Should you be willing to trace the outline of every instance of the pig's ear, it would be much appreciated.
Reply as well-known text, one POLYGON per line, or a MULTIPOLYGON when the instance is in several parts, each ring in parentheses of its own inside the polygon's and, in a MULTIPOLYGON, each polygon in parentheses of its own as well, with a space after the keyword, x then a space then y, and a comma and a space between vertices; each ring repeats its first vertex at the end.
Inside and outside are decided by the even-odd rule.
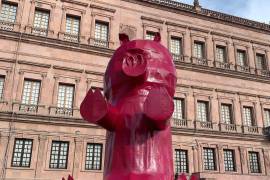
POLYGON ((158 32, 155 34, 154 41, 159 42, 161 41, 161 37, 159 32, 158 32))
POLYGON ((126 43, 130 41, 128 35, 127 35, 123 33, 119 33, 119 38, 121 45, 126 43))

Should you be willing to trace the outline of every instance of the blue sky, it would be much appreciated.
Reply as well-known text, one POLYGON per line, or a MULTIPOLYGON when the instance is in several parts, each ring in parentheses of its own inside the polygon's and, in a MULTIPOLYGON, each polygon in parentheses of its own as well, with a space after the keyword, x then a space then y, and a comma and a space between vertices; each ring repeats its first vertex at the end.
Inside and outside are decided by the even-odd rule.
MULTIPOLYGON (((270 0, 199 0, 201 5, 205 8, 223 12, 226 13, 242 17, 258 21, 268 23, 270 22, 270 0)), ((180 2, 191 4, 193 3, 193 0, 177 0, 180 2)))

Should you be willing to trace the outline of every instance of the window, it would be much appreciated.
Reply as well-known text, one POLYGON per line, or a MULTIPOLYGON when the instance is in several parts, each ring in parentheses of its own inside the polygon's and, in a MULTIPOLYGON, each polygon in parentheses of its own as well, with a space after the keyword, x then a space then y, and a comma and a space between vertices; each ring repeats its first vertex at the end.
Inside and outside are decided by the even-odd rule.
POLYGON ((102 158, 102 144, 90 143, 88 143, 87 146, 86 152, 86 156, 85 169, 88 170, 101 170, 102 158))
POLYGON ((180 55, 181 53, 181 38, 173 37, 171 37, 170 46, 170 50, 172 54, 176 55, 180 55))
POLYGON ((32 148, 33 140, 31 139, 15 139, 14 147, 13 151, 12 164, 13 167, 30 167, 31 161, 32 148))
POLYGON ((59 84, 58 97, 57 107, 61 108, 65 108, 72 109, 73 107, 73 101, 74 91, 74 87, 73 85, 63 84, 59 84))
POLYGON ((174 99, 174 112, 172 117, 175 119, 180 119, 180 120, 184 119, 184 100, 182 99, 174 99))
POLYGON ((225 63, 226 61, 226 48, 222 46, 217 46, 216 49, 216 61, 225 63))
POLYGON ((104 41, 108 41, 108 40, 109 24, 105 22, 96 21, 95 26, 95 39, 96 39, 104 41))
POLYGON ((47 35, 48 26, 49 22, 49 13, 48 11, 40 10, 36 10, 35 12, 34 21, 34 25, 33 25, 34 27, 32 33, 33 31, 33 34, 43 35, 47 35))
POLYGON ((242 66, 246 66, 247 62, 246 64, 246 51, 241 50, 237 50, 237 65, 242 66))
POLYGON ((254 125, 253 115, 253 111, 252 107, 245 107, 244 105, 243 110, 243 117, 244 125, 249 126, 254 126, 255 124, 254 125))
POLYGON ((229 124, 233 124, 232 119, 232 113, 231 109, 232 109, 230 104, 221 104, 221 119, 222 123, 229 124))
POLYGON ((17 6, 15 5, 3 2, 2 3, 0 18, 0 21, 11 22, 11 23, 15 23, 17 10, 17 6))
POLYGON ((51 154, 50 159, 50 163, 49 167, 51 168, 58 169, 65 169, 67 168, 68 156, 69 144, 68 142, 60 141, 52 141, 51 154))
POLYGON ((24 83, 24 85, 22 97, 22 105, 20 106, 20 110, 34 111, 38 110, 36 109, 37 107, 39 98, 40 88, 40 81, 30 80, 25 80, 24 83), (32 106, 27 106, 30 105, 32 106))
POLYGON ((224 150, 224 163, 225 171, 234 171, 236 170, 235 165, 235 157, 234 152, 233 150, 225 149, 224 150))
POLYGON ((202 42, 194 42, 194 57, 199 58, 204 58, 204 43, 202 42))
POLYGON ((4 76, 0 76, 0 99, 2 100, 4 97, 4 87, 5 77, 4 76))
POLYGON ((253 173, 259 173, 261 172, 259 158, 259 153, 257 152, 249 152, 249 158, 250 172, 253 173))
POLYGON ((207 170, 216 170, 215 154, 215 149, 211 148, 203 148, 204 160, 204 169, 207 170))
POLYGON ((261 54, 256 54, 256 68, 262 70, 266 70, 267 68, 266 69, 266 64, 265 55, 261 54))
POLYGON ((175 149, 175 169, 176 167, 175 172, 178 173, 184 173, 182 172, 188 173, 188 151, 186 150, 179 149, 175 149))
POLYGON ((198 101, 197 104, 197 121, 203 122, 207 122, 208 120, 208 102, 202 101, 198 101))
POLYGON ((67 15, 66 20, 66 33, 77 36, 79 36, 80 26, 80 19, 79 17, 71 16, 67 15))
POLYGON ((264 109, 264 117, 265 127, 269 127, 270 125, 270 109, 264 109))
POLYGON ((148 40, 154 40, 156 33, 155 32, 147 31, 146 34, 145 39, 148 40))

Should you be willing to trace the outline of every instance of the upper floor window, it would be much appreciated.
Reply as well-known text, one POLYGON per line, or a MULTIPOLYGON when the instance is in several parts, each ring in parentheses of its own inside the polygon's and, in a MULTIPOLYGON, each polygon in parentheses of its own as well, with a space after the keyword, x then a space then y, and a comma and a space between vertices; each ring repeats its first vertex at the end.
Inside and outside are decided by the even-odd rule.
POLYGON ((40 81, 32 80, 25 80, 24 83, 22 98, 22 105, 20 107, 21 110, 34 111, 36 111, 37 105, 38 105, 40 89, 40 81))
POLYGON ((266 70, 267 68, 266 62, 265 55, 261 54, 256 54, 256 67, 257 69, 266 70))
POLYGON ((260 173, 261 171, 260 165, 259 154, 258 152, 249 152, 249 158, 250 172, 253 173, 260 173))
POLYGON ((181 38, 175 37, 171 37, 170 46, 170 52, 175 55, 180 55, 181 53, 181 38))
POLYGON ((73 104, 74 94, 74 85, 64 84, 59 84, 58 94, 57 107, 59 108, 58 113, 63 114, 68 113, 72 113, 73 104))
POLYGON ((14 147, 13 152, 12 162, 11 166, 16 167, 30 167, 31 162, 32 148, 33 140, 31 139, 18 139, 16 138, 14 143, 14 147))
POLYGON ((179 149, 175 149, 175 172, 178 173, 188 173, 188 151, 186 150, 179 149))
POLYGON ((237 50, 237 65, 242 66, 247 66, 246 51, 242 50, 237 50))
POLYGON ((207 170, 216 170, 216 165, 215 150, 214 148, 203 148, 204 162, 204 169, 207 170))
POLYGON ((253 115, 253 108, 251 107, 244 106, 243 109, 243 117, 244 125, 247 126, 253 126, 255 125, 253 115))
POLYGON ((195 41, 194 44, 194 51, 193 49, 194 53, 194 57, 197 58, 204 58, 204 43, 203 42, 199 42, 195 41))
POLYGON ((109 29, 109 24, 106 22, 96 21, 95 24, 95 39, 96 39, 104 41, 108 41, 109 29))
POLYGON ((155 32, 147 31, 146 30, 146 34, 145 39, 148 40, 154 40, 156 33, 155 32))
POLYGON ((102 144, 92 143, 88 143, 87 146, 86 152, 86 156, 85 169, 88 170, 101 170, 102 158, 102 144))
POLYGON ((204 101, 198 101, 197 104, 197 121, 204 122, 205 122, 209 121, 208 116, 208 102, 204 101))
POLYGON ((67 15, 66 18, 66 33, 74 35, 79 36, 80 30, 80 18, 78 17, 67 15))
POLYGON ((269 127, 270 125, 270 109, 264 109, 264 117, 265 127, 269 127))
POLYGON ((232 109, 230 104, 221 104, 221 119, 222 123, 229 124, 233 124, 232 119, 232 112, 231 108, 232 109))
POLYGON ((11 3, 2 2, 1 12, 0 17, 0 21, 11 22, 11 23, 15 23, 17 10, 17 5, 9 4, 11 3))
POLYGON ((216 46, 216 61, 225 63, 226 61, 226 48, 222 46, 216 46))
POLYGON ((185 118, 184 115, 184 100, 182 99, 174 99, 174 112, 172 117, 175 119, 179 119, 181 120, 185 118))
POLYGON ((67 167, 68 158, 69 142, 61 141, 52 141, 51 152, 50 160, 50 164, 49 166, 50 168, 59 169, 66 169, 67 167))
POLYGON ((0 76, 0 99, 1 101, 4 97, 4 87, 5 77, 4 76, 0 76))
POLYGON ((36 9, 34 18, 33 31, 34 34, 43 35, 47 35, 48 26, 49 22, 49 11, 40 10, 36 9))
POLYGON ((235 158, 234 151, 229 149, 224 149, 224 163, 225 171, 234 171, 236 170, 235 163, 235 158))

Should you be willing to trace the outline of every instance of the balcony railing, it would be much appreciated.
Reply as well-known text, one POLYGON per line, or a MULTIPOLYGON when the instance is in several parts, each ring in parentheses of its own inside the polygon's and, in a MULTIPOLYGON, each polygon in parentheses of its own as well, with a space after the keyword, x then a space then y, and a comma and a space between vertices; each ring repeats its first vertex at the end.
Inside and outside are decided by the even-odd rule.
POLYGON ((255 126, 243 126, 243 133, 248 134, 262 134, 262 128, 255 126))
POLYGON ((270 125, 269 127, 265 127, 263 131, 266 136, 270 137, 270 125))
POLYGON ((233 69, 233 65, 231 63, 216 61, 214 61, 214 64, 216 68, 224 69, 228 70, 232 70, 233 69))
POLYGON ((176 54, 172 53, 172 55, 174 62, 184 62, 184 57, 182 55, 178 54, 176 54))
POLYGON ((236 66, 236 70, 240 72, 250 73, 250 67, 248 66, 234 65, 236 66))
POLYGON ((77 34, 64 33, 63 36, 64 34, 63 39, 66 41, 74 42, 78 43, 79 41, 79 35, 77 34))
POLYGON ((32 34, 40 36, 47 36, 48 34, 48 29, 34 27, 32 29, 32 34))
POLYGON ((235 124, 229 124, 221 123, 220 126, 220 131, 225 132, 231 133, 229 132, 236 133, 241 133, 241 126, 239 126, 235 124))
POLYGON ((256 69, 256 74, 260 76, 270 77, 270 72, 268 70, 262 69, 256 69))
POLYGON ((218 129, 217 124, 212 122, 207 121, 209 122, 195 121, 195 128, 197 129, 201 129, 212 130, 217 131, 218 129))
POLYGON ((109 48, 109 42, 107 41, 102 40, 93 38, 90 38, 89 40, 89 44, 97 47, 109 48))
POLYGON ((204 66, 209 66, 209 60, 203 58, 199 58, 193 57, 191 59, 193 64, 204 66))
POLYGON ((25 112, 30 112, 34 113, 38 112, 38 106, 36 105, 24 104, 20 104, 19 109, 20 111, 25 112))
POLYGON ((32 113, 36 114, 37 113, 42 114, 46 114, 46 110, 44 105, 27 104, 25 104, 18 102, 13 102, 12 105, 12 111, 22 113, 29 113, 33 114, 32 113))
POLYGON ((171 122, 172 127, 181 128, 191 128, 191 124, 192 124, 190 120, 180 119, 173 118, 171 122))
POLYGON ((8 31, 13 31, 16 24, 12 22, 2 21, 0 21, 0 29, 8 31))

